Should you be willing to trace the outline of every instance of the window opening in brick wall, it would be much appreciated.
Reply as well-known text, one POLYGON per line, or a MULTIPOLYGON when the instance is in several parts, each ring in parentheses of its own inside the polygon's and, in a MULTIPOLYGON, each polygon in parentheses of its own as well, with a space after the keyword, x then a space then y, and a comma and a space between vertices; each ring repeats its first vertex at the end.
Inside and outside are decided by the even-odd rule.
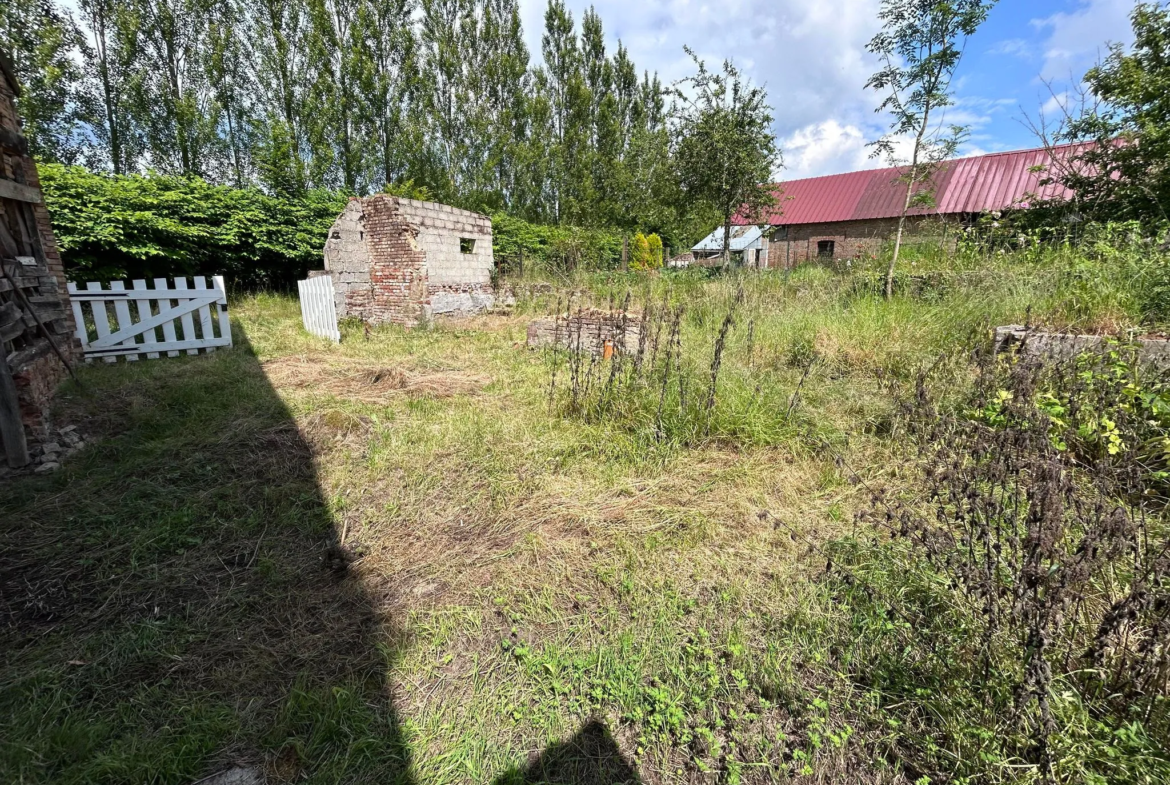
POLYGON ((818 258, 833 258, 835 251, 835 241, 831 240, 822 240, 817 242, 817 254, 818 258))
POLYGON ((460 238, 460 251, 464 254, 470 254, 474 253, 475 243, 475 239, 465 238, 460 238))

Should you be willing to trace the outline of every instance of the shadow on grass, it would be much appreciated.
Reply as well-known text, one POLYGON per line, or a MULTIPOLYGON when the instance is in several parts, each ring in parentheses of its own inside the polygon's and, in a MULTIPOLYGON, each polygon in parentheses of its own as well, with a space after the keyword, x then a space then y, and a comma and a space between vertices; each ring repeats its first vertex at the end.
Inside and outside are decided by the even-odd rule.
POLYGON ((335 530, 315 470, 314 449, 270 384, 245 338, 236 349, 207 356, 96 367, 85 372, 86 392, 66 391, 62 415, 95 442, 52 477, 26 477, 0 485, 0 781, 30 783, 187 783, 237 765, 253 766, 268 782, 343 781, 411 782, 411 763, 385 679, 398 658, 402 636, 349 571, 350 556, 335 530))
POLYGON ((495 781, 495 785, 623 785, 636 785, 641 782, 636 772, 624 758, 617 744, 603 723, 593 719, 582 727, 570 740, 549 746, 525 768, 507 772, 495 781))
MULTIPOLYGON (((398 619, 389 617, 385 597, 370 597, 350 568, 353 556, 341 540, 318 476, 318 457, 330 449, 330 428, 315 428, 313 416, 298 422, 276 393, 237 324, 235 349, 206 356, 86 368, 84 390, 64 390, 57 424, 75 423, 91 444, 52 476, 29 476, 0 484, 0 783, 163 783, 183 785, 243 767, 265 783, 344 782, 413 783, 413 764, 388 685, 405 641, 398 619)), ((594 721, 568 741, 550 746, 524 770, 509 771, 498 783, 632 783, 638 780, 603 725, 594 721)))

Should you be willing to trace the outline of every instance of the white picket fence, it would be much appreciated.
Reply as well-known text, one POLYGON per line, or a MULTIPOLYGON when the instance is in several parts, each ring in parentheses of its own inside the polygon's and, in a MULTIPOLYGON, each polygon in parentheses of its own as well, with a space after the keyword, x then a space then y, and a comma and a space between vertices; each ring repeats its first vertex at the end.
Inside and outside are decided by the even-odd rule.
POLYGON ((148 359, 158 358, 163 353, 173 357, 185 352, 191 355, 233 345, 223 276, 214 276, 210 286, 203 276, 195 276, 191 288, 186 278, 175 278, 172 285, 166 278, 155 278, 151 289, 145 280, 133 280, 129 289, 122 280, 110 282, 108 289, 98 282, 88 282, 83 289, 71 282, 68 286, 79 339, 87 362, 100 357, 106 362, 116 362, 118 356, 125 356, 128 361, 137 361, 144 353, 148 359))
POLYGON ((335 342, 340 342, 340 334, 337 320, 332 275, 320 275, 298 282, 300 302, 303 323, 306 330, 315 335, 330 339, 335 342))

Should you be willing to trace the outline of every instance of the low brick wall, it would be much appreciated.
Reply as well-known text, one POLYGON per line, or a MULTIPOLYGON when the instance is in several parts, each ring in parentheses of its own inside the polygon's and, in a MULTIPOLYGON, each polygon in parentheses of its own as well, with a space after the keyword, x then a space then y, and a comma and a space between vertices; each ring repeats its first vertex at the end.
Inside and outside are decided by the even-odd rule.
POLYGON ((641 319, 633 315, 612 314, 600 311, 580 311, 568 316, 544 317, 536 319, 529 324, 527 332, 527 346, 531 348, 556 347, 587 352, 595 355, 603 356, 607 342, 616 350, 632 354, 637 351, 641 333, 641 319))
MULTIPOLYGON (((1027 356, 1059 361, 1072 359, 1084 353, 1100 351, 1108 339, 1103 336, 1037 332, 1028 330, 1019 324, 995 328, 995 350, 1000 351, 1022 346, 1022 353, 1027 356)), ((1170 339, 1135 339, 1139 361, 1164 368, 1170 367, 1170 339)))

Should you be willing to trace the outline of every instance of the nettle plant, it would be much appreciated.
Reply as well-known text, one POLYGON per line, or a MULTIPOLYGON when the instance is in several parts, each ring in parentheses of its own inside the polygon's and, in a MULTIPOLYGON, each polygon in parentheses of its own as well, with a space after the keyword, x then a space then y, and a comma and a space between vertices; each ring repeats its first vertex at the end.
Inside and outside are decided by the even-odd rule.
POLYGON ((895 745, 911 747, 910 765, 929 776, 1003 780, 1151 782, 1170 773, 1165 741, 1170 737, 1170 530, 1167 524, 1167 464, 1170 429, 1170 392, 1166 374, 1139 365, 1133 349, 1118 346, 1053 365, 1017 356, 983 355, 977 383, 968 399, 944 404, 923 375, 903 412, 925 496, 915 499, 878 489, 858 519, 884 535, 864 548, 847 542, 833 559, 854 624, 845 646, 856 673, 882 696, 881 704, 901 717, 895 745))

